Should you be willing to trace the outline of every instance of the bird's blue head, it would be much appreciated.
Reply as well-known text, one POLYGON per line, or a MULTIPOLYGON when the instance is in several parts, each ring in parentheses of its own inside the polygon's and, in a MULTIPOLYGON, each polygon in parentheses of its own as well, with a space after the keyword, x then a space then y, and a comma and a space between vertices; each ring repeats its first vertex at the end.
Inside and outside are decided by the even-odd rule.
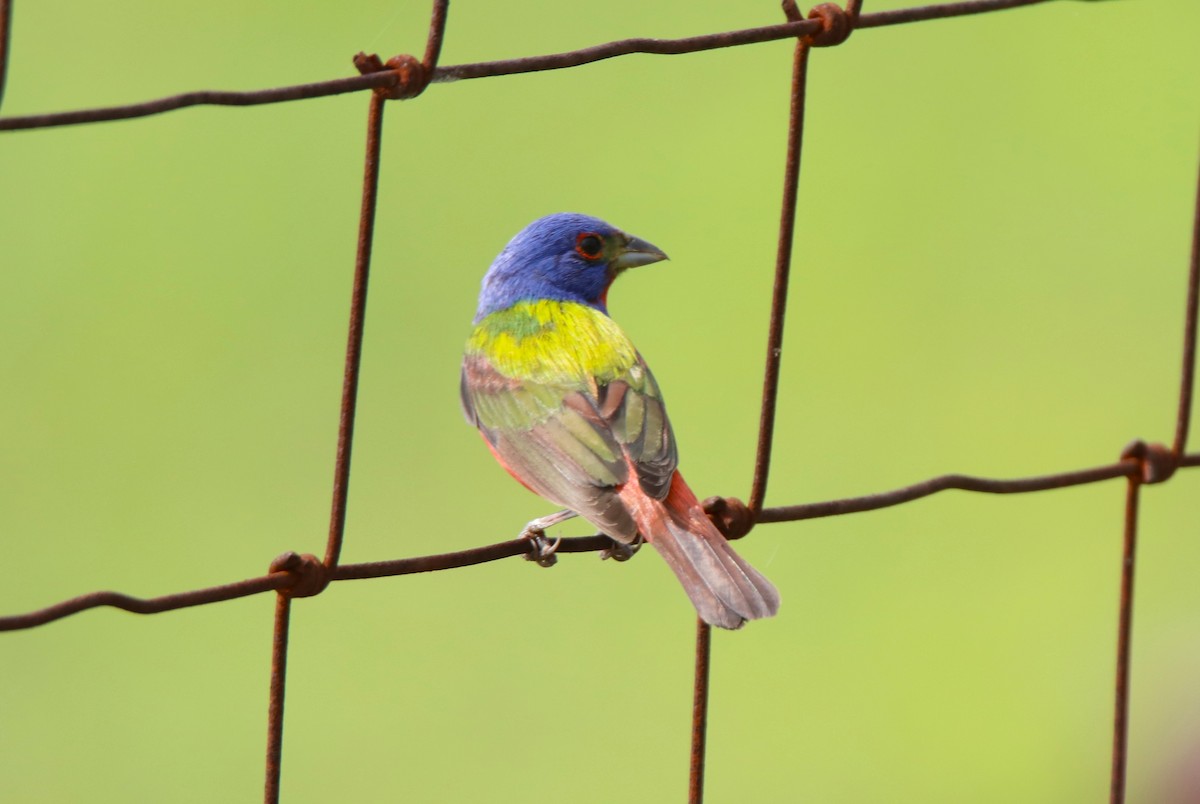
POLYGON ((667 259, 666 254, 648 242, 631 236, 597 218, 575 213, 558 213, 535 220, 515 236, 493 262, 483 280, 475 322, 491 313, 506 308, 520 301, 546 299, 575 302, 591 306, 606 313, 606 296, 609 287, 618 274, 626 269, 667 259))

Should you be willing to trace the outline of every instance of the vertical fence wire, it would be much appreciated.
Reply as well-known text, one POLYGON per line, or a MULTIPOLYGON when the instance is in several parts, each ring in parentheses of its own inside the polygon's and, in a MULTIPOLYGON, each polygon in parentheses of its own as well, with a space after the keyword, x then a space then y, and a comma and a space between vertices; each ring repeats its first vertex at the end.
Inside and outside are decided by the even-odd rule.
POLYGON ((1193 211, 1193 227, 1187 283, 1181 371, 1174 441, 1169 452, 1161 446, 1134 444, 1126 449, 1125 455, 1135 455, 1144 463, 1158 460, 1158 465, 1146 465, 1140 473, 1127 477, 1124 519, 1117 636, 1110 792, 1110 804, 1125 804, 1127 779, 1133 608, 1140 490, 1143 482, 1160 482, 1166 479, 1184 462, 1194 388, 1197 329, 1197 301, 1200 294, 1200 170, 1198 170, 1196 195, 1193 211))
POLYGON ((1181 461, 1186 451, 1186 444, 1188 439, 1195 380, 1198 306, 1200 302, 1200 168, 1198 168, 1196 194, 1193 217, 1193 228, 1185 312, 1184 338, 1178 407, 1172 453, 1177 461, 1181 461))
POLYGON ((291 596, 284 591, 279 591, 276 596, 271 657, 271 666, 269 687, 268 728, 265 768, 264 804, 279 804, 280 794, 286 670, 290 624, 291 596))
POLYGON ((368 113, 367 140, 359 224, 340 412, 330 520, 324 563, 328 569, 337 566, 343 544, 348 498, 351 457, 365 321, 367 294, 377 198, 383 116, 384 96, 372 92, 368 113))
MULTIPOLYGON (((784 174, 784 182, 776 257, 756 455, 749 507, 753 519, 761 514, 765 498, 773 440, 781 362, 785 312, 793 247, 803 126, 808 56, 812 42, 808 36, 800 36, 795 43, 789 99, 789 117, 784 174)), ((697 628, 689 796, 689 804, 699 804, 702 800, 706 743, 707 711, 711 653, 711 626, 700 620, 697 628)), ((783 0, 783 11, 791 23, 804 20, 795 0, 783 0)), ((858 1, 852 0, 847 13, 857 15, 858 1)))
POLYGON ((697 618, 691 744, 688 800, 689 804, 701 804, 703 799, 706 744, 707 714, 711 657, 711 626, 697 618))
POLYGON ((11 37, 12 17, 14 0, 0 0, 0 109, 3 105, 8 68, 11 37))
POLYGON ((1141 482, 1139 478, 1129 477, 1126 486, 1121 577, 1120 588, 1114 706, 1110 796, 1110 804, 1122 804, 1125 800, 1128 734, 1129 684, 1129 666, 1132 631, 1133 594, 1137 531, 1138 505, 1141 482))
MULTIPOLYGON (((378 194, 378 182, 385 97, 379 93, 372 93, 369 104, 361 207, 349 322, 349 329, 340 412, 330 530, 318 591, 328 582, 328 570, 336 567, 343 542, 348 495, 350 464, 363 338, 372 241, 378 194)), ((282 734, 287 650, 291 599, 296 589, 284 589, 277 593, 268 725, 265 804, 277 804, 280 795, 282 734)), ((299 569, 301 561, 277 562, 272 569, 299 569)), ((316 568, 310 564, 308 569, 311 573, 316 568)))
MULTIPOLYGON (((800 161, 803 132, 805 91, 809 44, 803 37, 795 46, 790 98, 790 108, 783 190, 770 317, 769 322, 759 427, 753 481, 748 505, 755 519, 761 512, 764 504, 771 456, 781 362, 784 323, 794 235, 800 161)), ((785 7, 790 17, 799 13, 793 0, 786 0, 785 7)))
POLYGON ((1127 478, 1124 519, 1116 659, 1110 793, 1110 804, 1124 804, 1127 784, 1128 742, 1130 695, 1130 673, 1139 498, 1142 484, 1164 481, 1186 462, 1186 449, 1194 390, 1197 325, 1197 301, 1200 294, 1200 170, 1198 170, 1196 195, 1194 203, 1192 237, 1187 283, 1181 371, 1174 441, 1169 451, 1161 445, 1147 445, 1137 441, 1126 448, 1123 457, 1136 457, 1142 465, 1139 472, 1127 478))

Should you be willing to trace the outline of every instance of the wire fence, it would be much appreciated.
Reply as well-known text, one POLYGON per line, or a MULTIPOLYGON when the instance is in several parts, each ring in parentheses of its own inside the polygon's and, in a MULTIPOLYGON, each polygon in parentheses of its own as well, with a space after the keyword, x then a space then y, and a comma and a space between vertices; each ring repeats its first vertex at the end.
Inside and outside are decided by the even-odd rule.
MULTIPOLYGON (((841 45, 854 30, 1036 5, 1050 0, 970 0, 877 13, 860 13, 860 1, 850 0, 844 8, 828 3, 815 7, 806 19, 793 0, 784 0, 785 23, 679 39, 628 39, 559 54, 448 66, 437 63, 447 22, 448 0, 435 0, 424 57, 401 55, 385 61, 362 52, 353 59, 360 76, 251 92, 190 92, 136 104, 0 118, 0 131, 33 129, 143 117, 197 105, 243 106, 284 102, 370 90, 361 208, 339 422, 330 520, 324 558, 287 552, 274 560, 265 576, 147 599, 107 591, 85 594, 29 613, 0 617, 0 631, 34 628, 94 607, 109 606, 140 614, 157 613, 276 591, 264 796, 266 803, 279 801, 286 672, 291 600, 320 594, 332 582, 454 569, 516 556, 536 558, 532 543, 518 539, 451 553, 356 564, 339 563, 344 538, 351 459, 378 184, 383 116, 387 100, 414 99, 434 83, 572 67, 633 53, 679 54, 795 38, 786 160, 754 473, 749 501, 717 496, 704 501, 706 510, 727 539, 743 538, 755 525, 836 516, 900 505, 949 489, 992 494, 1020 494, 1126 478, 1126 487, 1113 712, 1110 802, 1124 802, 1133 590, 1140 488, 1167 481, 1179 469, 1200 467, 1200 453, 1187 452, 1196 358, 1197 308, 1200 289, 1200 187, 1198 183, 1183 327, 1183 343, 1174 438, 1171 446, 1134 441, 1111 464, 1012 480, 949 474, 897 489, 864 496, 777 507, 764 507, 771 458, 804 125, 806 71, 811 48, 841 45)), ((699 803, 703 796, 711 628, 698 622, 688 800, 699 803)), ((3 97, 11 32, 12 0, 0 0, 0 103, 3 97)), ((562 539, 558 553, 600 551, 612 545, 608 538, 596 536, 562 539)))

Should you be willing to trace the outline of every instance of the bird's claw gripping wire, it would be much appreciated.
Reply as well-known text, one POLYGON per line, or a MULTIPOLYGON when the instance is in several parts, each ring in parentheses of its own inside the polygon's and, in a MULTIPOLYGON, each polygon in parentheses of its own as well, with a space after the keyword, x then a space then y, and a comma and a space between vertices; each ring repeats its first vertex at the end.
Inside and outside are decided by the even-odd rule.
POLYGON ((540 567, 550 567, 557 563, 556 552, 561 542, 561 538, 556 538, 552 541, 546 537, 543 530, 527 526, 520 535, 520 539, 530 541, 532 546, 530 552, 525 555, 526 560, 535 561, 540 567))
POLYGON ((575 512, 567 510, 563 510, 531 521, 525 525, 518 538, 530 541, 533 549, 526 555, 526 560, 535 561, 539 566, 546 567, 553 566, 557 561, 556 552, 561 543, 561 537, 555 538, 552 542, 545 536, 545 529, 577 516, 575 512))
POLYGON ((643 539, 640 533, 633 542, 627 543, 613 540, 611 546, 600 551, 600 558, 603 560, 612 559, 619 562, 627 561, 637 553, 643 544, 643 539))

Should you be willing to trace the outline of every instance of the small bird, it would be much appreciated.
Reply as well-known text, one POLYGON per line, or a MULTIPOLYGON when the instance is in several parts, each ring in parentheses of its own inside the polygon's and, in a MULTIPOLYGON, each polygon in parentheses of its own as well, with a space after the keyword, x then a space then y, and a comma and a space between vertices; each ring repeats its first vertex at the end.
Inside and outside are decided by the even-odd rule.
POLYGON ((711 522, 678 471, 677 449, 658 385, 642 357, 607 312, 607 295, 613 280, 627 269, 668 259, 663 251, 592 216, 561 212, 540 218, 518 233, 498 255, 483 279, 478 307, 462 364, 461 395, 465 417, 479 429, 496 460, 522 485, 567 510, 529 522, 522 536, 540 537, 544 528, 579 514, 618 543, 635 548, 644 540, 655 547, 681 582, 702 620, 712 625, 735 630, 749 620, 775 615, 780 599, 775 587, 737 554, 711 522))

